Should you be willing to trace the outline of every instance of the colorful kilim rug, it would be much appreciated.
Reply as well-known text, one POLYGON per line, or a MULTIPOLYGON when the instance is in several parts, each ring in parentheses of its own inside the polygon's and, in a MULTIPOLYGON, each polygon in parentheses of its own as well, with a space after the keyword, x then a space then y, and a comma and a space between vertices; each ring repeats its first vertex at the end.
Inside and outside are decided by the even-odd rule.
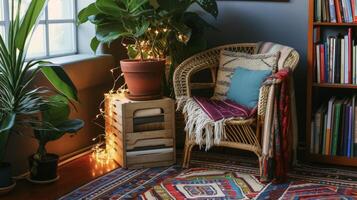
POLYGON ((352 169, 343 169, 311 165, 300 164, 290 171, 289 175, 291 182, 283 184, 270 184, 264 185, 258 181, 258 163, 256 159, 245 157, 236 157, 230 156, 228 160, 226 156, 194 152, 191 162, 191 169, 184 170, 178 166, 132 170, 118 169, 111 172, 91 182, 60 198, 62 200, 91 199, 170 199, 357 199, 357 171, 352 169))

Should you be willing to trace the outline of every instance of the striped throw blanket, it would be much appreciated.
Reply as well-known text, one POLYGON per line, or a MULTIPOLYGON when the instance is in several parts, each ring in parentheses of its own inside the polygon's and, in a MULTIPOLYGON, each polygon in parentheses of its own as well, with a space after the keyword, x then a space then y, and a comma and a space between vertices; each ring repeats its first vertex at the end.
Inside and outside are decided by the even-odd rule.
POLYGON ((219 144, 220 140, 225 137, 224 129, 224 125, 225 121, 230 120, 234 118, 238 118, 243 119, 249 118, 256 113, 256 108, 251 110, 234 102, 230 100, 215 100, 207 98, 201 97, 193 97, 184 99, 182 98, 178 100, 179 108, 183 106, 183 113, 185 113, 186 119, 186 125, 185 129, 188 131, 190 139, 194 139, 196 143, 201 147, 204 145, 207 151, 213 144, 219 144))
POLYGON ((269 98, 267 108, 263 133, 263 146, 261 162, 261 175, 260 180, 264 182, 274 181, 277 182, 285 182, 287 177, 287 172, 291 162, 292 145, 291 144, 292 139, 291 122, 291 113, 289 87, 290 70, 286 68, 281 70, 280 70, 269 78, 263 85, 272 85, 269 92, 269 98), (280 84, 275 84, 273 83, 280 80, 280 84))

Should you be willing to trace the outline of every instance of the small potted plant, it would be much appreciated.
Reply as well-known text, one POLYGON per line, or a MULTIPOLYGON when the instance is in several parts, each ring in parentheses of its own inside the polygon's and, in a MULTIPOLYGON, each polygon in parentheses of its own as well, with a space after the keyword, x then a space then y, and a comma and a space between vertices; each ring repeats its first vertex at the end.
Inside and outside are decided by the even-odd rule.
POLYGON ((70 112, 69 101, 64 97, 60 95, 55 95, 48 99, 49 103, 42 110, 42 125, 37 128, 34 128, 34 137, 38 142, 38 148, 37 152, 29 157, 30 173, 29 180, 36 183, 47 183, 52 182, 58 179, 57 170, 59 156, 55 154, 48 153, 46 150, 46 144, 51 141, 57 140, 67 133, 71 134, 75 133, 83 127, 84 123, 81 119, 68 119, 70 112))
POLYGON ((43 97, 55 91, 73 101, 78 101, 77 91, 72 82, 62 67, 54 65, 50 63, 39 60, 27 60, 26 56, 29 44, 33 31, 38 23, 40 17, 43 10, 47 4, 47 0, 30 1, 26 10, 21 10, 26 12, 19 12, 23 1, 19 1, 17 5, 13 3, 9 7, 12 14, 9 20, 6 37, 0 36, 0 193, 4 193, 10 190, 15 184, 11 177, 11 165, 5 162, 5 153, 9 138, 14 133, 22 130, 17 127, 28 127, 37 126, 41 121, 34 116, 41 112, 41 108, 49 102, 43 97), (46 87, 31 87, 31 83, 40 71, 44 75, 56 90, 49 91, 46 87), (21 17, 20 13, 25 13, 21 17))
MULTIPOLYGON (((91 48, 96 51, 100 43, 109 44, 117 39, 121 39, 123 45, 127 47, 129 59, 121 60, 121 68, 130 93, 128 97, 135 100, 146 100, 158 98, 162 95, 161 86, 163 74, 166 65, 170 65, 169 75, 169 79, 172 79, 173 67, 189 56, 205 48, 205 41, 202 36, 205 28, 209 26, 197 13, 188 10, 193 4, 197 4, 207 12, 216 17, 218 13, 217 5, 215 0, 127 0, 97 0, 79 12, 78 18, 80 24, 89 21, 96 26, 96 34, 91 43, 91 48)), ((170 81, 164 81, 166 85, 170 85, 170 81)))

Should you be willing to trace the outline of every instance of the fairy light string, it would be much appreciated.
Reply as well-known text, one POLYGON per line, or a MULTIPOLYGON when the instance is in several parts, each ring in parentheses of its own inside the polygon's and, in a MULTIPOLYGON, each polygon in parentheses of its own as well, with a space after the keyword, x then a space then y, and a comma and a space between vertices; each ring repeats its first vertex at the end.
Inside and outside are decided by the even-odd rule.
MULTIPOLYGON (((131 51, 131 56, 137 59, 144 55, 144 59, 165 58, 167 66, 171 65, 171 58, 167 56, 168 54, 168 48, 169 50, 167 39, 172 30, 167 27, 160 27, 154 29, 149 27, 146 35, 145 33, 145 38, 143 40, 139 41, 133 38, 124 40, 121 41, 122 45, 126 48, 130 55, 131 51)), ((112 152, 109 151, 113 146, 113 139, 108 136, 113 134, 108 133, 106 134, 101 134, 92 140, 97 142, 93 148, 92 159, 101 165, 109 163, 113 158, 112 152)), ((115 74, 116 71, 120 71, 120 67, 117 67, 110 70, 113 79, 113 83, 112 87, 107 94, 112 95, 116 94, 119 95, 123 95, 128 91, 127 86, 125 82, 123 73, 120 73, 117 77, 115 74), (117 88, 118 83, 121 79, 125 83, 121 85, 117 88)), ((105 127, 102 125, 102 121, 98 121, 101 119, 105 121, 108 120, 111 122, 114 120, 112 116, 112 111, 115 109, 111 103, 109 103, 108 108, 109 111, 105 112, 104 107, 106 99, 104 99, 99 103, 98 113, 93 121, 93 123, 97 125, 105 131, 106 131, 105 127)), ((187 43, 190 38, 184 34, 177 33, 176 38, 183 43, 187 43)))

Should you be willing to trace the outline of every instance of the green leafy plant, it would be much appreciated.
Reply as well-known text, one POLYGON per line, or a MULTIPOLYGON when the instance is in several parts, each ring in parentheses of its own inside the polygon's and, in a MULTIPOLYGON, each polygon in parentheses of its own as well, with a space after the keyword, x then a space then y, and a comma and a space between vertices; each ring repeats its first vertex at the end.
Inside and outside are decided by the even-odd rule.
POLYGON ((70 112, 69 101, 64 97, 60 95, 55 95, 48 98, 50 103, 44 106, 41 113, 42 119, 42 126, 35 128, 34 132, 34 136, 37 140, 39 145, 38 149, 34 156, 35 160, 41 160, 45 157, 47 153, 46 149, 46 145, 48 142, 57 140, 67 133, 70 134, 74 134, 84 126, 84 122, 79 119, 74 119, 70 120, 69 117, 70 112))
POLYGON ((218 13, 217 4, 215 0, 96 0, 96 2, 81 10, 78 16, 79 24, 89 21, 95 25, 96 33, 91 42, 91 48, 96 51, 100 43, 104 43, 109 44, 117 39, 121 39, 123 44, 127 47, 129 58, 134 59, 168 58, 168 63, 170 66, 168 78, 165 82, 166 86, 166 94, 172 96, 172 77, 175 67, 185 59, 193 54, 206 49, 207 45, 204 35, 206 29, 213 27, 195 12, 188 10, 193 5, 197 5, 213 17, 217 17, 218 13))
POLYGON ((42 108, 51 103, 47 97, 52 93, 57 93, 73 101, 78 101, 77 91, 72 82, 63 69, 59 66, 40 60, 26 60, 26 56, 30 39, 33 31, 37 24, 44 7, 47 5, 47 0, 41 0, 31 1, 24 15, 20 17, 22 0, 18 0, 16 6, 12 0, 10 20, 6 38, 0 36, 0 163, 4 161, 5 152, 9 134, 15 131, 15 126, 28 126, 38 128, 44 125, 38 116, 42 108), (42 72, 56 90, 54 92, 50 89, 42 87, 32 88, 31 83, 39 72, 42 72))

